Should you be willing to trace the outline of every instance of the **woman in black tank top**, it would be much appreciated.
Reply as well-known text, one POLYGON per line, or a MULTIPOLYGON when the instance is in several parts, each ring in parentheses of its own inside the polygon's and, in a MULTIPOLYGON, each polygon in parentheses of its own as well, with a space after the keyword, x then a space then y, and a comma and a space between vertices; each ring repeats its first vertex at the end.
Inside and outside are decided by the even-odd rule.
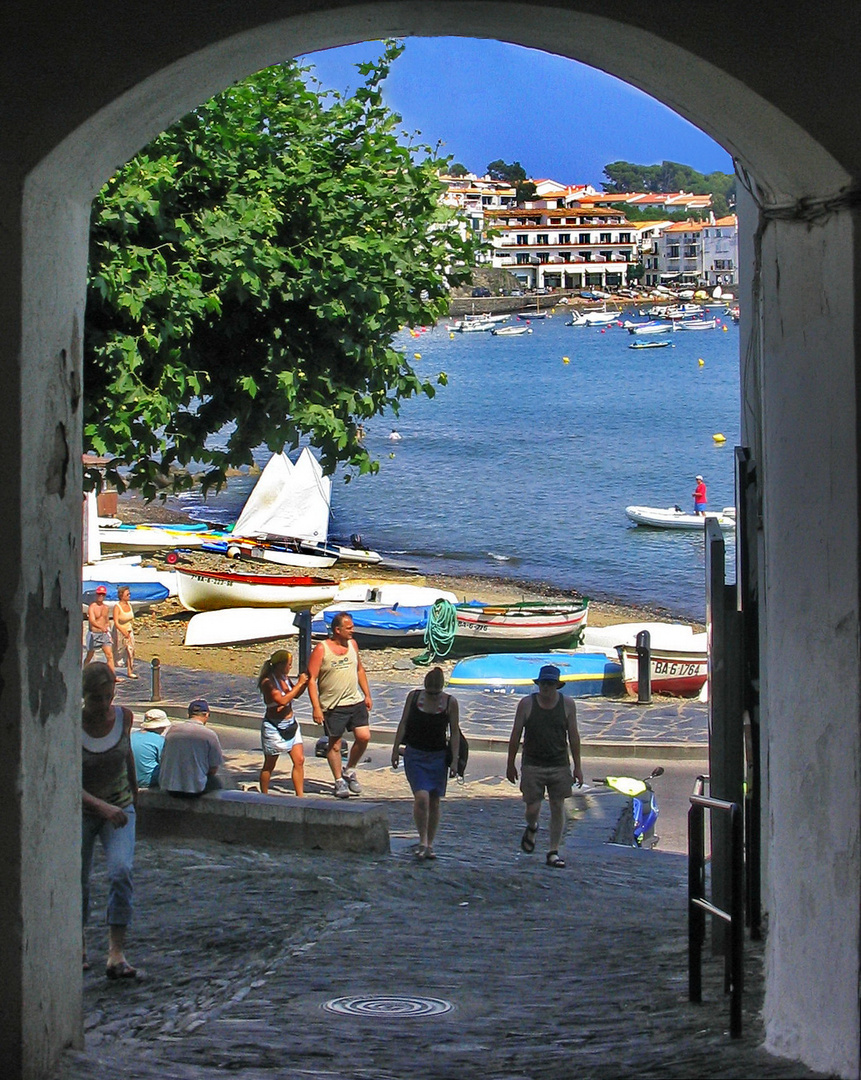
POLYGON ((416 859, 423 860, 435 858, 433 843, 439 824, 441 797, 445 795, 449 768, 447 761, 448 736, 450 737, 452 760, 457 761, 460 737, 458 704, 455 698, 443 693, 444 672, 436 666, 425 675, 424 689, 409 692, 394 740, 392 755, 392 767, 397 769, 402 743, 405 770, 414 798, 413 814, 419 837, 416 859))

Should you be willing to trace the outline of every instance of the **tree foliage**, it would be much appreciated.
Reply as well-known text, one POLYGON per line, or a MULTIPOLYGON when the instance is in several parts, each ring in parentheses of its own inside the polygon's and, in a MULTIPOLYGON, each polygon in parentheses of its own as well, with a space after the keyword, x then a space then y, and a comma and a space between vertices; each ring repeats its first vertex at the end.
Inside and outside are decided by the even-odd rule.
POLYGON ((497 159, 487 165, 487 174, 491 180, 504 181, 514 185, 527 180, 527 174, 519 161, 511 163, 506 163, 501 159, 497 159))
POLYGON ((434 396, 434 384, 422 380, 392 341, 400 327, 432 323, 448 310, 450 288, 471 280, 474 241, 460 236, 453 213, 439 206, 441 162, 430 148, 403 140, 399 118, 383 104, 381 86, 402 47, 389 41, 379 60, 357 66, 365 82, 350 96, 317 92, 305 82, 306 70, 291 61, 232 86, 164 132, 107 183, 93 205, 85 344, 84 449, 109 458, 108 479, 152 496, 168 483, 174 491, 191 485, 185 466, 203 465, 203 489, 223 484, 228 468, 252 463, 252 450, 265 443, 274 453, 309 437, 327 470, 344 461, 354 473, 378 469, 356 436, 356 425, 418 393, 434 396), (214 450, 210 436, 225 432, 226 446, 214 450))
MULTIPOLYGON (((721 172, 703 174, 685 165, 667 161, 654 165, 640 165, 617 160, 605 166, 604 173, 607 179, 602 185, 606 193, 644 192, 649 193, 667 193, 686 191, 695 194, 712 194, 713 212, 718 217, 725 216, 735 204, 736 180, 734 175, 721 172)), ((664 212, 658 216, 668 216, 664 212)))

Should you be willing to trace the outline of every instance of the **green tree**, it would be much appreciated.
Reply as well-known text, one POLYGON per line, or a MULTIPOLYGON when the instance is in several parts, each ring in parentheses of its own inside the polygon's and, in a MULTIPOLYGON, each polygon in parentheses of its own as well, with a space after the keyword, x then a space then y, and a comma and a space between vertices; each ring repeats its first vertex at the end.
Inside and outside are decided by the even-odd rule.
POLYGON ((468 169, 461 163, 454 163, 447 168, 447 174, 453 177, 462 177, 468 175, 468 169))
POLYGON ((93 204, 85 343, 84 449, 112 459, 106 475, 120 487, 134 486, 150 498, 168 485, 175 491, 193 482, 181 470, 196 462, 203 468, 202 489, 223 484, 228 468, 251 463, 253 448, 265 444, 275 452, 308 436, 328 471, 342 461, 355 473, 379 468, 356 437, 356 425, 417 393, 434 396, 434 383, 422 380, 392 341, 400 327, 432 323, 448 310, 450 289, 472 278, 474 241, 460 236, 453 212, 439 206, 441 161, 429 147, 398 141, 399 117, 383 106, 381 86, 402 46, 388 42, 379 60, 357 66, 365 82, 351 97, 318 93, 303 80, 307 71, 291 61, 231 87, 171 127, 116 174, 93 204), (227 439, 223 450, 207 444, 217 431, 227 439))
POLYGON ((487 165, 487 174, 491 180, 504 181, 514 185, 527 180, 527 175, 520 162, 506 163, 501 159, 497 159, 487 165))
MULTIPOLYGON (((607 179, 603 184, 604 192, 617 194, 638 192, 655 193, 667 193, 685 191, 695 194, 710 194, 712 198, 712 210, 716 217, 722 217, 731 212, 735 204, 736 180, 735 175, 719 172, 703 174, 688 166, 666 160, 659 165, 640 165, 617 160, 605 166, 604 173, 607 179)), ((659 209, 635 215, 632 208, 629 220, 644 220, 675 216, 659 209)), ((686 210, 683 216, 690 216, 686 210)))

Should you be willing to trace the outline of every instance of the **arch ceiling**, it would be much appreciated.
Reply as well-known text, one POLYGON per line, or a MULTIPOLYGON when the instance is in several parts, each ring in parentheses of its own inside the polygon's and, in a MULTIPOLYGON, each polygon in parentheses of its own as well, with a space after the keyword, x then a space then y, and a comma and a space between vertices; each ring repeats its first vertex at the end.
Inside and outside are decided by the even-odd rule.
MULTIPOLYGON (((177 12, 159 26, 117 25, 116 8, 103 25, 88 24, 87 50, 101 52, 92 34, 108 33, 99 78, 92 86, 80 84, 69 108, 68 83, 58 82, 58 105, 49 122, 44 116, 28 150, 39 153, 39 141, 66 137, 44 164, 61 170, 68 195, 70 174, 81 184, 75 196, 87 200, 116 169, 170 123, 236 80, 295 55, 381 37, 446 36, 493 38, 569 57, 608 72, 655 97, 713 137, 753 176, 767 201, 833 196, 850 185, 850 173, 807 131, 809 102, 802 93, 796 99, 757 56, 761 28, 746 10, 744 50, 738 51, 739 26, 706 34, 702 16, 679 27, 678 5, 652 4, 635 26, 624 5, 608 0, 597 15, 583 9, 597 5, 573 3, 563 8, 495 2, 387 2, 341 6, 317 4, 315 10, 278 19, 290 5, 274 2, 253 5, 255 25, 240 25, 250 19, 244 4, 237 13, 214 3, 211 23, 205 17, 206 2, 193 6, 193 17, 177 12), (70 117, 79 124, 74 132, 59 130, 59 116, 70 117), (751 88, 751 72, 760 77, 761 92, 751 88)), ((720 13, 724 26, 732 23, 732 8, 745 8, 730 0, 720 13)), ((781 52, 772 32, 770 53, 781 52)), ((561 104, 555 119, 564 121, 565 104, 561 104)), ((830 138, 827 122, 820 136, 830 138)))

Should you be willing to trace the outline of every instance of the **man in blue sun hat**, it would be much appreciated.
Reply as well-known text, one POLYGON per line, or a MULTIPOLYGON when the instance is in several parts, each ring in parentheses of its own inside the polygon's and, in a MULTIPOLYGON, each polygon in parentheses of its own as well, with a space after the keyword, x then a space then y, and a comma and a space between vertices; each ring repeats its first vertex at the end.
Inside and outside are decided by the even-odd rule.
POLYGON ((525 808, 526 827, 521 839, 521 850, 530 855, 535 849, 539 818, 545 791, 550 805, 549 848, 545 861, 549 868, 562 868, 566 865, 559 852, 565 821, 565 799, 571 795, 573 780, 581 787, 583 780, 575 700, 560 693, 563 686, 559 668, 553 665, 543 665, 534 681, 539 691, 521 699, 518 704, 508 750, 507 780, 517 783, 516 755, 523 740, 520 782, 525 808))

